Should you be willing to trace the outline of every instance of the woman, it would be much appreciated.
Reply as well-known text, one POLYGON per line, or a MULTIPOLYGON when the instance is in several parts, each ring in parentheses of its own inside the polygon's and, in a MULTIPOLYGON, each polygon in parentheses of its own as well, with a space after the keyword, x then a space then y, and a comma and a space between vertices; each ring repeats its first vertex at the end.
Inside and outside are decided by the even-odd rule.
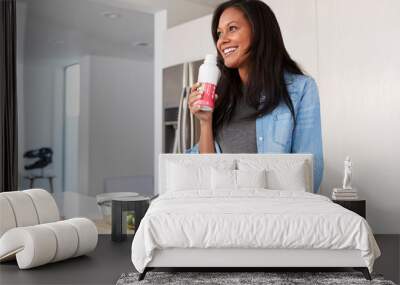
POLYGON ((312 153, 314 157, 314 192, 318 191, 321 182, 323 169, 323 159, 320 114, 320 106, 317 86, 313 79, 303 74, 297 63, 292 60, 285 48, 279 25, 273 12, 264 2, 257 0, 232 0, 219 5, 214 13, 212 23, 212 34, 218 53, 218 65, 221 71, 221 77, 218 83, 216 92, 218 96, 215 103, 215 108, 212 112, 200 111, 196 101, 202 96, 197 90, 199 83, 193 84, 188 102, 189 109, 200 121, 201 129, 199 143, 186 152, 194 153, 312 153))

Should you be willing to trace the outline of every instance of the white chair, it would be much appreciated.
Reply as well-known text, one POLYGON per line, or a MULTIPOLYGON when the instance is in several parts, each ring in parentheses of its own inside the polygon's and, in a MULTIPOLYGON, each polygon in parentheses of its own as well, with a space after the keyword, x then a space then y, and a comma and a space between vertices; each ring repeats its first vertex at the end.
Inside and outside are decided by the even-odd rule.
POLYGON ((95 249, 98 239, 98 234, 96 226, 91 220, 84 218, 77 218, 61 221, 58 208, 51 194, 44 190, 40 189, 30 189, 30 190, 7 192, 0 193, 0 262, 16 259, 20 269, 27 269, 62 260, 83 255, 95 249))

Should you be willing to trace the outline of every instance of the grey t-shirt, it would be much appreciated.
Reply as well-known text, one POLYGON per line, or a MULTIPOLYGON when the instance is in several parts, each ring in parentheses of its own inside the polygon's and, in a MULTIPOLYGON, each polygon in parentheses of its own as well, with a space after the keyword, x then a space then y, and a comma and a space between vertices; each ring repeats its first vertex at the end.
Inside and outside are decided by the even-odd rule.
POLYGON ((232 120, 228 124, 224 124, 217 135, 217 141, 221 148, 222 153, 257 153, 256 136, 256 122, 254 118, 254 120, 242 119, 253 113, 257 110, 245 103, 244 96, 238 102, 233 113, 232 120))

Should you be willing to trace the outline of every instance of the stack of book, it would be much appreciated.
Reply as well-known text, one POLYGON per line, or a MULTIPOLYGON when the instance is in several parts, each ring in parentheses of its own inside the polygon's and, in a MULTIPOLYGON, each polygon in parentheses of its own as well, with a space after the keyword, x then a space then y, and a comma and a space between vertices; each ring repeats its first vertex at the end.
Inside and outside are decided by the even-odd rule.
POLYGON ((350 189, 334 188, 332 194, 332 199, 335 200, 357 200, 358 198, 358 194, 356 189, 350 189))

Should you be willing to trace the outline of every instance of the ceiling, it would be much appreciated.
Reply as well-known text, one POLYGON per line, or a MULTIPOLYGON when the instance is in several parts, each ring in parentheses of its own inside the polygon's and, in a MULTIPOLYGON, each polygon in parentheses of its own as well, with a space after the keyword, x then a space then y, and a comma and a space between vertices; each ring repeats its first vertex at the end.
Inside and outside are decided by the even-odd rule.
POLYGON ((148 13, 139 12, 134 10, 122 9, 107 4, 93 2, 89 0, 24 0, 21 6, 25 8, 25 26, 24 49, 26 59, 55 58, 68 58, 77 57, 87 54, 100 55, 145 60, 150 60, 153 54, 154 16, 148 13), (113 20, 101 15, 105 12, 111 12, 118 13, 121 17, 113 20), (133 45, 138 42, 149 42, 149 47, 138 47, 133 45))
POLYGON ((150 13, 154 13, 163 10, 167 10, 167 15, 168 27, 176 26, 183 23, 206 15, 211 14, 217 5, 226 1, 227 0, 89 0, 92 1, 106 3, 112 2, 113 5, 129 9, 136 9, 134 10, 150 13))
POLYGON ((17 0, 19 10, 18 17, 25 17, 24 21, 18 18, 18 24, 24 25, 24 29, 19 27, 18 32, 24 31, 24 37, 19 42, 25 52, 25 59, 56 58, 61 57, 76 58, 82 55, 89 54, 128 58, 138 60, 153 60, 154 22, 154 13, 163 10, 167 10, 168 27, 173 26, 210 14, 213 10, 222 0, 17 0), (101 15, 106 12, 113 12, 121 16, 117 19, 110 19, 101 15), (134 44, 144 42, 149 46, 138 46, 134 44))

